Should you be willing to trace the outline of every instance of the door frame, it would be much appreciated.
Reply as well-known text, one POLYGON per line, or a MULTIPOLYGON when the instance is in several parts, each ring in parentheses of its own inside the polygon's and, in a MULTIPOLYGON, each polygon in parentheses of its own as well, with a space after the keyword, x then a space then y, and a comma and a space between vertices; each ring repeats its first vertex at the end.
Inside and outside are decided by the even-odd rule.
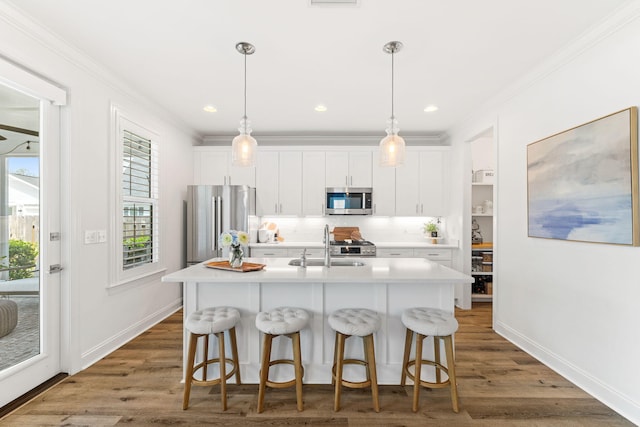
POLYGON ((0 83, 40 100, 40 142, 47 142, 40 144, 40 274, 40 309, 41 323, 40 354, 5 370, 0 375, 0 407, 5 405, 38 386, 62 371, 62 342, 68 342, 68 329, 61 329, 61 320, 63 311, 62 286, 63 281, 59 273, 49 274, 49 265, 61 264, 62 255, 61 248, 62 239, 50 239, 51 233, 60 233, 61 229, 61 140, 61 107, 67 104, 66 91, 0 56, 0 83))

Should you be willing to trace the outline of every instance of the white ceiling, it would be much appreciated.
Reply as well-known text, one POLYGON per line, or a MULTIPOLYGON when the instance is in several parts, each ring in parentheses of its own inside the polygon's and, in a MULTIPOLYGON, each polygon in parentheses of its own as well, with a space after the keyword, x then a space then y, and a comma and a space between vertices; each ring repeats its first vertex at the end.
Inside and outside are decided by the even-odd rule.
POLYGON ((256 53, 247 58, 248 103, 247 112, 256 136, 272 134, 305 135, 352 134, 383 135, 391 108, 391 56, 382 51, 383 44, 395 39, 404 43, 404 49, 395 56, 395 109, 402 135, 440 134, 469 116, 485 102, 527 74, 536 65, 604 19, 629 0, 359 0, 356 6, 311 6, 309 0, 13 0, 13 5, 100 63, 145 96, 159 104, 200 135, 231 135, 236 133, 243 107, 243 57, 235 49, 236 42, 247 41, 256 46, 256 53), (428 104, 437 104, 440 110, 432 114, 423 111, 428 104), (205 113, 202 108, 209 103, 217 107, 218 113, 205 113), (313 108, 322 102, 329 110, 318 114, 313 108))

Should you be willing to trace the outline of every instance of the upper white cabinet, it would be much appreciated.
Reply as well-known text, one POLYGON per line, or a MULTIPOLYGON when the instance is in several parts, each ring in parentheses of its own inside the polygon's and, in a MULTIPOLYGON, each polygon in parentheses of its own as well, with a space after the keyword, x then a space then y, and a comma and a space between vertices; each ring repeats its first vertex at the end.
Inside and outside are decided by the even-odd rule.
POLYGON ((319 151, 305 151, 302 155, 302 214, 318 216, 324 215, 325 194, 325 152, 319 151))
POLYGON ((235 167, 231 165, 231 151, 230 147, 194 147, 194 180, 195 184, 221 185, 247 185, 254 187, 256 183, 255 177, 256 177, 255 167, 235 167))
POLYGON ((376 150, 373 154, 372 170, 373 204, 373 214, 380 216, 391 216, 395 215, 396 205, 396 168, 392 167, 383 167, 379 166, 379 154, 376 150))
POLYGON ((272 215, 302 215, 302 151, 259 151, 257 156, 256 173, 256 212, 257 216, 272 215))
POLYGON ((326 187, 372 187, 372 155, 371 151, 326 151, 326 179, 325 177, 326 187))
POLYGON ((448 182, 444 176, 444 171, 448 170, 449 158, 449 151, 445 149, 435 149, 416 152, 407 151, 407 155, 403 166, 396 168, 396 216, 444 216, 446 212, 446 202, 448 182))

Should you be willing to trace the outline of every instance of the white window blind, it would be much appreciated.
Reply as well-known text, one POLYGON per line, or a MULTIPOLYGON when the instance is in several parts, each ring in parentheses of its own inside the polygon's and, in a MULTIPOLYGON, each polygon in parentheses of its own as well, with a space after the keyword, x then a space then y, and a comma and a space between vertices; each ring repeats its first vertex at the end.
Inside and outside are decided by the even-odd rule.
POLYGON ((157 261, 158 246, 157 177, 157 149, 152 140, 123 128, 122 137, 122 177, 121 181, 122 209, 122 270, 128 270, 157 261))

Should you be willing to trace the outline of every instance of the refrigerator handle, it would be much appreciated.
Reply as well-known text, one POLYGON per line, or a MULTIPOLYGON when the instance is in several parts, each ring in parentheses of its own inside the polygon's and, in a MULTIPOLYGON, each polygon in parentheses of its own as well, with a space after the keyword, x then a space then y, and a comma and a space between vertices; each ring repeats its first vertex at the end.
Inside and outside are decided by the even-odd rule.
POLYGON ((218 242, 219 237, 222 231, 222 198, 219 196, 214 198, 214 219, 215 217, 214 232, 212 245, 215 249, 215 253, 216 257, 222 256, 218 242))

